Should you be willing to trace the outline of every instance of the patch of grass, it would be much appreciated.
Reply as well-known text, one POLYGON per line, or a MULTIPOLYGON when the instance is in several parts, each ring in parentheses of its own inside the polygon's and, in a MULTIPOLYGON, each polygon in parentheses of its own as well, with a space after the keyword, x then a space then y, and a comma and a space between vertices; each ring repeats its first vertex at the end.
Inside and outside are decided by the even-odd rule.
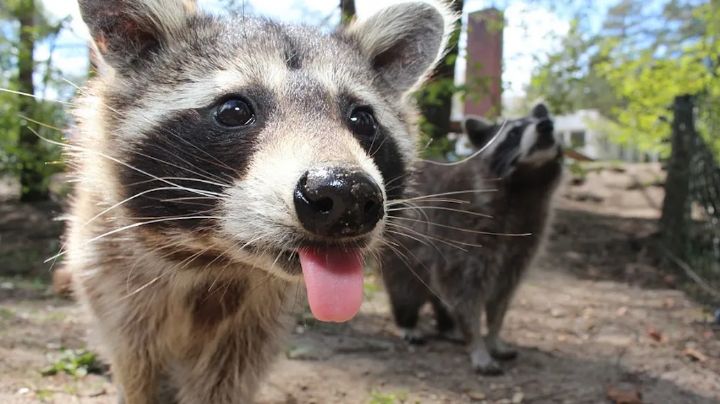
POLYGON ((39 389, 35 391, 35 398, 36 398, 41 401, 48 401, 52 398, 54 394, 52 391, 45 389, 39 389))
POLYGON ((566 166, 571 175, 573 184, 578 185, 582 184, 586 181, 588 173, 586 166, 581 163, 576 161, 573 161, 566 166))
POLYGON ((372 391, 370 400, 368 404, 398 404, 405 403, 407 399, 407 392, 386 392, 372 391))
POLYGON ((366 276, 364 282, 363 286, 363 290, 365 298, 370 299, 377 293, 380 291, 380 287, 379 287, 377 279, 373 276, 366 276))
POLYGON ((3 320, 9 320, 14 318, 15 317, 15 313, 11 310, 3 307, 0 307, 0 319, 3 320))
POLYGON ((84 350, 75 350, 67 349, 62 351, 57 360, 41 372, 43 376, 49 376, 64 373, 74 377, 83 377, 89 373, 100 374, 104 373, 105 367, 99 360, 96 354, 92 352, 84 350))
MULTIPOLYGON (((0 283, 6 283, 12 286, 13 289, 28 291, 39 292, 45 292, 49 287, 49 280, 39 277, 26 277, 16 276, 14 277, 0 276, 0 283)), ((0 255, 0 260, 4 259, 0 255)))

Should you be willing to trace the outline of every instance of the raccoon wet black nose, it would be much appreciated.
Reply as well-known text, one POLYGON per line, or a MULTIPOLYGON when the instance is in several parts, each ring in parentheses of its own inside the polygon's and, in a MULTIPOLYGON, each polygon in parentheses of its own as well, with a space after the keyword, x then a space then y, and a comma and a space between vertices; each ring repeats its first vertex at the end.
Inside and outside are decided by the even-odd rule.
POLYGON ((536 142, 535 147, 539 149, 543 149, 551 147, 555 145, 555 139, 553 134, 554 126, 552 121, 548 119, 545 119, 536 124, 536 129, 538 136, 536 142))
POLYGON ((551 119, 544 119, 542 120, 536 124, 536 129, 539 134, 551 134, 554 130, 554 125, 551 119))
POLYGON ((342 168, 322 168, 306 172, 299 181, 294 192, 294 204, 298 218, 305 229, 316 235, 327 237, 351 237, 364 234, 373 230, 384 214, 382 191, 376 182, 368 175, 362 171, 342 168))

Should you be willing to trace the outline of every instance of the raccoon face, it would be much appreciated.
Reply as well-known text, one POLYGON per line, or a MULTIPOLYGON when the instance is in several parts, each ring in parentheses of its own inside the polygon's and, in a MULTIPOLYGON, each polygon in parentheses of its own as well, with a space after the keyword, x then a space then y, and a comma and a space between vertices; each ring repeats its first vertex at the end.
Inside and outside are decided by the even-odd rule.
POLYGON ((242 16, 224 18, 202 14, 191 0, 79 0, 81 11, 103 61, 100 76, 90 88, 95 105, 89 106, 102 134, 94 147, 113 159, 107 170, 119 189, 114 196, 127 219, 136 223, 145 240, 168 257, 186 262, 200 255, 256 267, 285 278, 297 278, 303 269, 308 292, 321 297, 333 286, 342 294, 344 283, 355 282, 351 294, 357 295, 357 275, 362 276, 362 256, 380 243, 387 203, 401 195, 406 168, 416 155, 414 115, 410 95, 441 56, 452 21, 445 9, 422 3, 408 3, 390 7, 371 18, 329 36, 311 28, 288 26, 242 16))
POLYGON ((492 123, 482 118, 468 118, 464 123, 464 128, 472 143, 477 147, 486 146, 490 140, 495 139, 482 154, 487 162, 492 173, 502 178, 509 176, 519 169, 535 169, 551 164, 557 164, 562 158, 562 149, 560 143, 554 132, 554 125, 547 107, 543 104, 538 104, 532 110, 530 116, 517 119, 511 119, 501 124, 492 123))

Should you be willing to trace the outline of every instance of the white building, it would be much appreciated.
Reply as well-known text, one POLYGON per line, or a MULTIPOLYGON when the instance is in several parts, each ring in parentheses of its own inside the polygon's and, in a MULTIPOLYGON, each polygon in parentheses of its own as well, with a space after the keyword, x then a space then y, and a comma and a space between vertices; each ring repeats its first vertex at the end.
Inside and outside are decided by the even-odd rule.
POLYGON ((658 161, 658 155, 638 152, 635 148, 619 145, 610 141, 608 131, 610 127, 607 120, 596 110, 590 109, 586 110, 579 110, 569 115, 558 115, 554 117, 556 132, 560 137, 564 146, 594 160, 618 160, 630 162, 649 161, 658 161))

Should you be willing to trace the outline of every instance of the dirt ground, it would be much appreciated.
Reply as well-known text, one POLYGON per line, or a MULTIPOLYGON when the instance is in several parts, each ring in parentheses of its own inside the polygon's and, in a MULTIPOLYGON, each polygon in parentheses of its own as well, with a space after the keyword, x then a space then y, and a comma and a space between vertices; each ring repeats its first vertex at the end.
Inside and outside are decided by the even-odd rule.
MULTIPOLYGON (((283 353, 276 362, 257 399, 261 403, 456 403, 475 402, 498 403, 720 403, 720 327, 713 323, 711 312, 674 288, 683 280, 659 272, 652 262, 644 239, 655 231, 655 222, 662 199, 662 188, 655 186, 660 172, 656 166, 640 165, 588 172, 585 183, 567 186, 559 192, 555 223, 545 251, 518 292, 504 329, 505 339, 520 350, 520 358, 504 364, 506 375, 486 378, 472 373, 462 345, 444 340, 431 340, 424 346, 410 347, 400 340, 390 318, 386 296, 371 276, 366 289, 367 297, 360 315, 347 325, 320 325, 301 315, 283 353)), ((34 272, 17 277, 29 264, 12 251, 33 247, 42 252, 51 247, 52 229, 39 232, 57 206, 19 212, 7 201, 0 212, 0 316, 0 403, 114 403, 116 392, 106 375, 71 376, 63 373, 45 377, 40 372, 55 361, 62 348, 83 349, 85 328, 80 312, 71 301, 61 299, 46 290, 47 266, 38 265, 34 272)), ((433 330, 428 315, 423 327, 433 330)))

